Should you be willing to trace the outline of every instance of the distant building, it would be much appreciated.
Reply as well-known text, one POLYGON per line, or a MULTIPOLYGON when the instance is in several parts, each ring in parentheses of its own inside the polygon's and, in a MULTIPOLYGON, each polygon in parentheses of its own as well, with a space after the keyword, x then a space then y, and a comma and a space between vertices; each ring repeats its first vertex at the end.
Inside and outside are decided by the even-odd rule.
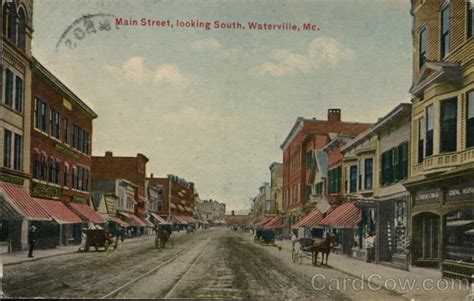
POLYGON ((283 203, 283 164, 275 162, 269 166, 271 179, 270 186, 270 192, 271 210, 275 211, 277 214, 284 212, 283 203))
POLYGON ((372 125, 367 123, 345 122, 341 121, 341 111, 338 109, 329 109, 327 120, 307 119, 299 117, 281 146, 283 153, 283 199, 284 209, 292 218, 291 224, 295 222, 297 218, 302 216, 307 208, 310 207, 311 193, 311 164, 313 156, 313 151, 322 149, 330 140, 330 134, 335 135, 339 134, 355 136, 367 129, 372 125))
POLYGON ((216 201, 211 199, 207 200, 203 200, 200 204, 196 204, 196 209, 200 216, 205 220, 211 224, 222 223, 224 222, 225 214, 225 204, 216 201))

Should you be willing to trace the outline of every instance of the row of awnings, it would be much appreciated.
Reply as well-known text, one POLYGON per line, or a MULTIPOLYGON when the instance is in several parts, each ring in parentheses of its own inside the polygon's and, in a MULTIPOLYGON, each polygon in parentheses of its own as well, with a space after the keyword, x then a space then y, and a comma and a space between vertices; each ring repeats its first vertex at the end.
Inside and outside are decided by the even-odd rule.
POLYGON ((353 203, 345 203, 335 208, 325 216, 318 210, 314 209, 302 219, 296 223, 292 225, 292 228, 314 228, 321 227, 344 228, 356 228, 362 219, 362 210, 353 203))
POLYGON ((1 182, 0 185, 0 213, 5 217, 12 219, 22 219, 40 221, 55 221, 60 224, 66 224, 85 223, 89 222, 96 223, 105 223, 106 221, 101 215, 96 212, 89 206, 85 204, 58 201, 31 197, 27 189, 22 186, 14 184, 1 182))
POLYGON ((192 213, 194 212, 193 209, 187 206, 184 206, 180 204, 176 204, 171 202, 170 205, 171 208, 173 209, 177 209, 183 212, 188 212, 192 213))

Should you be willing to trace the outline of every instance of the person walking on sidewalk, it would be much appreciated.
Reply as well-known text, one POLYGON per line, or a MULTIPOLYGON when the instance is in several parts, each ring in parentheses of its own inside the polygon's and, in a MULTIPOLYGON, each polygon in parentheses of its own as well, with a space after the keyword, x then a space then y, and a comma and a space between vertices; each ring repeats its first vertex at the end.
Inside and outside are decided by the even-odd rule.
POLYGON ((34 248, 36 241, 36 228, 33 224, 33 226, 31 226, 29 231, 28 234, 28 242, 29 246, 28 255, 29 258, 33 258, 33 254, 34 248))

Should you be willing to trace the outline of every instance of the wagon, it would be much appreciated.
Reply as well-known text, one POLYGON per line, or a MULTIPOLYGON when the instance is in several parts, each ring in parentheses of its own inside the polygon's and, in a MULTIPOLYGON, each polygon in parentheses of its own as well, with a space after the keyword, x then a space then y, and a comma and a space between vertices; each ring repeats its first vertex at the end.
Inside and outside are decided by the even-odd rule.
POLYGON ((255 240, 257 241, 261 241, 264 244, 274 244, 275 240, 275 231, 271 229, 257 229, 256 232, 255 240))
POLYGON ((116 249, 116 244, 113 244, 112 233, 108 232, 103 229, 86 229, 88 230, 83 230, 83 231, 87 236, 86 240, 85 251, 89 251, 89 247, 94 247, 97 252, 99 248, 103 248, 106 252, 109 247, 109 246, 113 245, 113 248, 116 249))
POLYGON ((164 223, 158 225, 155 230, 155 248, 159 249, 164 248, 167 242, 169 242, 172 248, 173 246, 174 248, 174 239, 171 234, 172 234, 173 230, 173 224, 164 223), (166 235, 162 232, 166 230, 169 234, 170 235, 166 235))
POLYGON ((292 253, 292 261, 295 263, 299 263, 300 265, 303 261, 304 257, 308 257, 312 258, 312 244, 313 240, 310 238, 302 238, 298 240, 299 244, 299 248, 293 248, 292 253))

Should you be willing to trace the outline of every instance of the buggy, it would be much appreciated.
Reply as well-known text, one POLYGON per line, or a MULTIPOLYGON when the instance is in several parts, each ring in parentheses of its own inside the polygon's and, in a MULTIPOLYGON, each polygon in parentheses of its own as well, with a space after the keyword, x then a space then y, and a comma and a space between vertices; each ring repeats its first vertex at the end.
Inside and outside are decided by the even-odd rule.
POLYGON ((109 246, 113 244, 114 249, 116 249, 117 245, 113 243, 112 234, 108 232, 103 229, 87 229, 82 231, 87 235, 85 249, 85 251, 89 251, 89 247, 94 247, 97 252, 99 248, 103 248, 106 252, 109 247, 109 246))
POLYGON ((270 244, 274 244, 275 240, 275 231, 271 229, 257 229, 256 232, 255 240, 257 241, 261 241, 262 243, 267 245, 270 244))
POLYGON ((292 262, 297 263, 301 264, 302 263, 305 256, 312 258, 313 247, 312 246, 313 240, 310 238, 302 238, 298 240, 299 246, 299 248, 297 248, 293 247, 292 254, 292 262))

